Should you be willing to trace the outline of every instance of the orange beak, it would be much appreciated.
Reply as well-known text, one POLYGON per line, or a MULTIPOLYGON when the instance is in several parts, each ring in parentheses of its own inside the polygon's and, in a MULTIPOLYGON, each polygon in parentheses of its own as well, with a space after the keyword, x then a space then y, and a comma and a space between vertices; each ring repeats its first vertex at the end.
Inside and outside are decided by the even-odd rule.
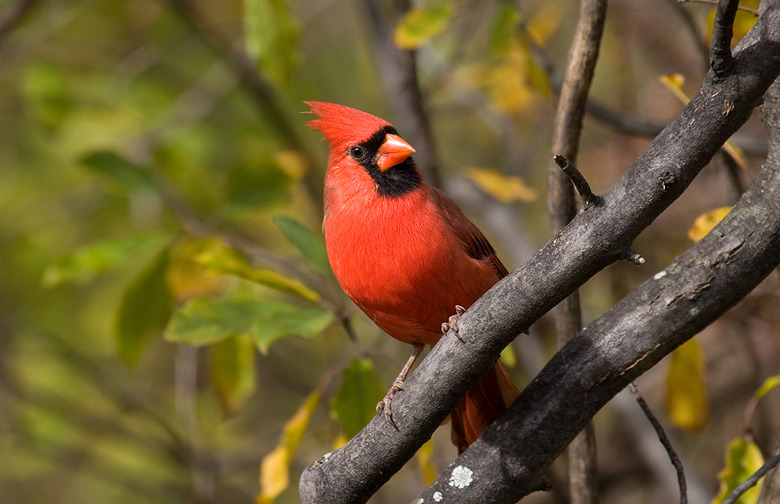
POLYGON ((378 149, 379 154, 377 158, 376 163, 382 172, 401 163, 411 156, 416 151, 413 147, 397 135, 393 134, 387 134, 385 142, 378 149))

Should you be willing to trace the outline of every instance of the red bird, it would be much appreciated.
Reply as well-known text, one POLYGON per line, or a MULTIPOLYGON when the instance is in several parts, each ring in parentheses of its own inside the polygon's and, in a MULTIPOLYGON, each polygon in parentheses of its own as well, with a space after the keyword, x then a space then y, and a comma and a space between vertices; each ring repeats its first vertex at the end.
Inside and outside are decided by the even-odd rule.
MULTIPOLYGON (((305 102, 318 117, 307 125, 321 132, 330 145, 330 152, 324 187, 324 231, 328 256, 334 274, 346 294, 383 330, 393 337, 414 347, 414 352, 386 396, 377 406, 392 424, 391 398, 403 387, 403 382, 415 359, 425 345, 434 346, 442 335, 443 326, 457 306, 468 307, 507 273, 487 239, 446 194, 424 182, 411 156, 415 151, 388 122, 367 113, 341 105, 321 102, 305 102)), ((453 413, 453 442, 461 452, 477 439, 485 427, 497 419, 520 393, 501 364, 497 365, 466 394, 453 413)))

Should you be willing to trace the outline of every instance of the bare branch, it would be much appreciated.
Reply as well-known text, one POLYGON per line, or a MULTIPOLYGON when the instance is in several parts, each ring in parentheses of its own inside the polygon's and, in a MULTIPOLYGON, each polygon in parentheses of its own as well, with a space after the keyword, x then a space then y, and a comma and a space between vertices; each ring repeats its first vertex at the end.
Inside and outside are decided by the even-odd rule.
POLYGON ((567 176, 582 199, 584 208, 588 208, 592 205, 597 204, 601 200, 592 191, 587 181, 574 164, 570 162, 567 158, 561 155, 556 155, 552 157, 555 163, 563 172, 567 176))
MULTIPOLYGON (((371 32, 375 55, 374 59, 388 100, 395 117, 393 122, 416 148, 415 160, 423 176, 428 183, 439 187, 441 182, 438 170, 438 160, 429 119, 422 96, 422 92, 419 85, 415 51, 401 50, 394 46, 392 32, 393 20, 382 14, 378 0, 364 0, 372 27, 371 32)), ((396 0, 394 4, 399 14, 407 11, 412 4, 407 0, 396 0)))
POLYGON ((666 450, 673 465, 676 471, 677 475, 680 492, 680 504, 687 504, 688 500, 687 495, 687 485, 683 465, 666 434, 662 426, 640 394, 635 383, 629 383, 629 388, 647 418, 650 422, 657 434, 660 442, 666 450))
POLYGON ((739 498, 739 497, 749 489, 757 484, 760 479, 768 472, 780 463, 780 454, 775 454, 764 462, 764 464, 752 475, 744 482, 737 486, 726 499, 722 500, 722 504, 734 504, 739 498))
MULTIPOLYGON (((700 3, 714 5, 719 5, 719 0, 676 0, 679 4, 688 3, 700 3)), ((738 6, 738 9, 758 16, 759 12, 756 10, 748 7, 742 6, 738 6)))
POLYGON ((731 41, 733 34, 733 23, 738 8, 739 0, 720 0, 718 4, 715 16, 710 49, 710 64, 717 78, 722 79, 727 77, 733 69, 734 65, 734 61, 731 51, 731 41))
MULTIPOLYGON (((282 106, 283 101, 271 84, 262 76, 242 45, 234 45, 220 34, 208 28, 200 16, 196 6, 192 0, 165 0, 195 34, 203 40, 213 51, 224 59, 237 76, 242 86, 257 103, 262 113, 268 117, 268 123, 276 128, 280 136, 290 147, 303 155, 311 166, 313 157, 282 106)), ((304 180, 306 188, 313 198, 321 198, 321 183, 313 178, 314 170, 307 170, 304 180)))

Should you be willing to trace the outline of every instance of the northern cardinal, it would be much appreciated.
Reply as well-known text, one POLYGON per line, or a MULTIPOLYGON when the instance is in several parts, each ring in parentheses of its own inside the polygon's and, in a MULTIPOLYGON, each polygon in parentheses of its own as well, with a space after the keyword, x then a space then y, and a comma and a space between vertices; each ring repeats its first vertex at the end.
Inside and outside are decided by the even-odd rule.
MULTIPOLYGON (((384 409, 388 420, 392 423, 391 402, 394 395, 403 388, 404 379, 422 349, 437 344, 453 311, 468 307, 508 272, 481 231, 467 219, 449 196, 425 182, 410 156, 415 151, 387 121, 353 108, 325 102, 305 102, 319 118, 308 122, 308 126, 321 132, 329 144, 330 152, 325 180, 323 228, 329 262, 340 286, 377 326, 396 339, 414 346, 413 354, 383 400, 377 405, 377 413, 384 409)), ((518 390, 499 361, 465 396, 452 414, 452 439, 460 453, 477 439, 485 427, 498 418, 518 395, 518 390)))

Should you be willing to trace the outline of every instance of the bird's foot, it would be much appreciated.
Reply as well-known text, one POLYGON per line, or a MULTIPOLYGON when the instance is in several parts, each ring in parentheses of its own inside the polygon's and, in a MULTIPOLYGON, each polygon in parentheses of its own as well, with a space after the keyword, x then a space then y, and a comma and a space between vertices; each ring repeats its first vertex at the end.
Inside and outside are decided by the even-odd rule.
POLYGON ((448 322, 443 322, 441 328, 443 334, 447 334, 451 329, 456 336, 461 341, 465 341, 460 336, 458 330, 458 326, 457 324, 460 317, 465 313, 466 309, 459 305, 455 306, 456 311, 455 315, 450 316, 448 322))
POLYGON ((384 409, 384 415, 387 421, 397 430, 398 429, 392 417, 392 410, 391 405, 393 397, 400 391, 403 390, 403 380, 396 379, 384 398, 377 403, 376 410, 377 414, 380 414, 384 409))

